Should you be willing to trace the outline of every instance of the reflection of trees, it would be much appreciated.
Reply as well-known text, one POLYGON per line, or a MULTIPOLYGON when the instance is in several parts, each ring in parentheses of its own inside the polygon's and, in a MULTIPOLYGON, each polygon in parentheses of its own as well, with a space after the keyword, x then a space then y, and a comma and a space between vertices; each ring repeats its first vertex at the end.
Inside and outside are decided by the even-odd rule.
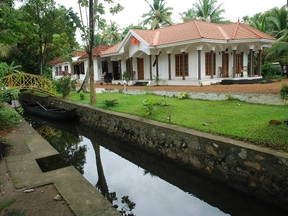
POLYGON ((99 189, 102 194, 112 203, 112 200, 110 196, 108 187, 107 182, 105 177, 103 168, 100 153, 100 145, 94 142, 93 144, 95 153, 96 160, 96 164, 98 175, 98 182, 96 184, 96 188, 99 189))
POLYGON ((124 216, 135 216, 135 214, 131 211, 135 208, 136 204, 134 202, 130 201, 129 196, 124 196, 121 198, 121 202, 122 206, 119 208, 115 203, 118 199, 116 193, 117 192, 113 192, 109 193, 109 191, 102 163, 101 158, 100 149, 100 145, 96 142, 91 140, 94 148, 95 153, 97 170, 98 176, 98 180, 96 184, 96 188, 102 193, 102 195, 106 197, 108 201, 110 201, 113 206, 118 209, 120 213, 124 216))
POLYGON ((80 148, 78 144, 82 141, 82 138, 80 137, 65 131, 58 130, 45 125, 41 126, 42 127, 37 128, 38 133, 48 141, 60 154, 65 162, 72 165, 82 174, 84 173, 84 165, 86 161, 85 153, 87 152, 86 146, 80 146, 80 148))

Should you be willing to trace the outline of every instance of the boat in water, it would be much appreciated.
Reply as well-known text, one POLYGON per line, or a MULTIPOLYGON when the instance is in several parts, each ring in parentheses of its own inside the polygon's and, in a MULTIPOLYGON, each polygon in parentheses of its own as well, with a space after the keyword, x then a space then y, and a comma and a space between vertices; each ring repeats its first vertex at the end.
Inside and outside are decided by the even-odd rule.
POLYGON ((57 120, 76 120, 77 118, 76 109, 75 109, 68 111, 64 109, 57 108, 50 106, 45 106, 40 103, 36 101, 32 101, 32 102, 25 100, 21 100, 20 102, 25 112, 31 115, 33 115, 41 117, 46 119, 57 120))

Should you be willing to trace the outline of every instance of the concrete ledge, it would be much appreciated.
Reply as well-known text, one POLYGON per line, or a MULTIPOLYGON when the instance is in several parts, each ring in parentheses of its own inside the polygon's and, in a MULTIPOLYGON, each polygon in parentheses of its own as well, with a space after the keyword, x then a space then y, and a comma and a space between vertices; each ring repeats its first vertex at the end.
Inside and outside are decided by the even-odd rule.
POLYGON ((131 115, 104 110, 85 105, 50 97, 45 98, 26 94, 21 97, 37 100, 44 104, 48 103, 56 107, 67 109, 67 110, 76 109, 82 123, 92 127, 97 128, 114 135, 142 149, 171 159, 197 170, 211 178, 216 179, 225 183, 229 186, 273 203, 287 209, 288 199, 288 153, 281 152, 224 137, 177 126, 146 119, 131 115))
POLYGON ((77 216, 115 216, 120 214, 116 209, 112 207, 111 203, 107 200, 72 166, 49 172, 43 173, 37 164, 36 159, 54 155, 59 153, 45 140, 26 122, 22 121, 12 132, 4 137, 12 147, 11 155, 5 158, 14 186, 18 189, 32 188, 50 184, 54 184, 59 192, 76 215, 77 216), (17 148, 22 147, 22 152, 12 150, 17 148))

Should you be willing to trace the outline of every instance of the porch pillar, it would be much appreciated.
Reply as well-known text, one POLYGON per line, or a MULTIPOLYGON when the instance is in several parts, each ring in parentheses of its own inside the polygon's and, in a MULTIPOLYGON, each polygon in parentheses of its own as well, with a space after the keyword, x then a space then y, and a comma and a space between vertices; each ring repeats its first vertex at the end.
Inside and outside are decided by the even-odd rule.
POLYGON ((114 62, 113 61, 111 62, 112 66, 112 80, 115 80, 115 75, 114 66, 114 62))
POLYGON ((149 66, 150 78, 151 82, 153 78, 152 75, 152 55, 149 55, 149 66))
POLYGON ((224 57, 225 59, 225 51, 223 51, 221 52, 222 60, 222 67, 220 73, 221 73, 220 77, 222 78, 225 77, 224 72, 225 62, 224 57))
POLYGON ((258 60, 257 71, 257 75, 260 76, 261 76, 262 70, 262 51, 261 48, 258 52, 258 60))
POLYGON ((134 74, 133 61, 133 57, 131 57, 130 60, 130 64, 131 68, 130 66, 131 70, 130 68, 131 72, 130 71, 131 74, 131 80, 134 80, 134 74))
POLYGON ((253 76, 254 64, 254 60, 253 62, 254 56, 254 50, 252 49, 250 49, 249 54, 249 77, 252 77, 253 76))
POLYGON ((201 80, 201 49, 196 50, 198 51, 198 80, 201 80))
POLYGON ((211 59, 211 67, 210 65, 211 69, 211 79, 215 78, 214 77, 214 68, 215 70, 214 65, 214 52, 212 49, 210 53, 211 59))
POLYGON ((118 67, 120 78, 121 80, 122 74, 122 67, 121 60, 119 60, 118 63, 118 67))
POLYGON ((182 70, 182 80, 185 80, 185 52, 182 52, 182 68, 181 66, 182 70))
POLYGON ((233 49, 233 78, 237 77, 236 76, 236 51, 237 50, 233 49))
POLYGON ((168 53, 168 70, 169 76, 169 80, 171 80, 171 53, 168 53))

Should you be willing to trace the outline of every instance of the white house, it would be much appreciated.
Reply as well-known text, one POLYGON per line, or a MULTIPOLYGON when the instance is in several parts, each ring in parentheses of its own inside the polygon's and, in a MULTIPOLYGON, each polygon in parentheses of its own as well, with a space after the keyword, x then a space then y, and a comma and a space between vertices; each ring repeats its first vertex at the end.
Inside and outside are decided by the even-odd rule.
MULTIPOLYGON (((85 78, 85 74, 87 73, 88 67, 88 56, 86 52, 80 51, 75 51, 72 55, 72 61, 66 61, 59 57, 56 58, 48 64, 52 66, 52 75, 53 79, 58 79, 64 76, 68 75, 72 77, 72 78, 76 80, 83 81, 85 78)), ((106 69, 105 68, 105 66, 106 62, 102 63, 102 59, 99 57, 100 53, 108 48, 108 46, 98 46, 93 49, 94 76, 96 81, 102 81, 104 72, 103 74, 102 68, 106 69)), ((106 70, 107 74, 108 72, 108 67, 106 70)))
MULTIPOLYGON (((269 47, 275 42, 275 38, 248 25, 241 23, 218 24, 195 20, 193 21, 174 25, 154 30, 131 30, 121 42, 111 47, 103 46, 99 46, 93 49, 94 69, 94 73, 95 81, 99 81, 117 84, 122 83, 124 73, 128 74, 131 80, 129 84, 154 83, 157 79, 160 85, 208 85, 221 82, 226 79, 237 80, 241 79, 246 80, 261 78, 262 53, 264 48, 269 47)), ((57 58, 50 63, 53 67, 53 78, 57 79, 67 73, 71 74, 74 78, 83 81, 88 68, 88 57, 86 53, 80 52, 75 52, 71 62, 61 61, 61 58, 57 58)))
POLYGON ((121 71, 129 73, 131 78, 135 82, 147 82, 153 80, 158 77, 161 85, 207 85, 220 82, 224 79, 257 79, 261 78, 262 51, 265 47, 270 47, 275 40, 275 38, 252 27, 242 23, 217 24, 194 20, 190 22, 178 24, 154 30, 131 30, 126 36, 122 42, 100 53, 100 57, 108 63, 109 72, 112 73, 113 83, 121 83, 121 71))

